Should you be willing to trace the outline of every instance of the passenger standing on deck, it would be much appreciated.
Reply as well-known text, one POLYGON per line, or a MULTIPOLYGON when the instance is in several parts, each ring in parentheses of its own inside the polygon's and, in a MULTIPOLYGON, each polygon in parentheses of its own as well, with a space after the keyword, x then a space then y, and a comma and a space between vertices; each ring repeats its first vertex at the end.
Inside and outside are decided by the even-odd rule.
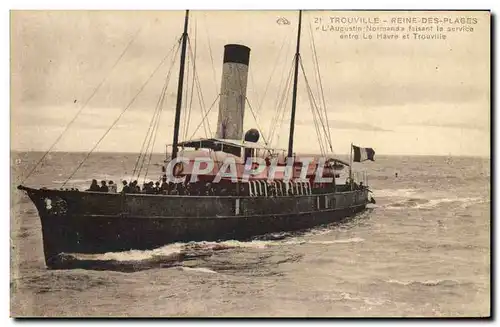
POLYGON ((180 184, 176 184, 176 188, 178 192, 178 195, 185 195, 185 188, 184 184, 178 183, 180 184))
POLYGON ((205 192, 204 192, 206 196, 210 196, 211 194, 211 183, 206 183, 205 188, 205 192))
POLYGON ((99 192, 100 190, 100 188, 97 182, 97 180, 93 179, 91 183, 91 184, 90 188, 85 191, 88 191, 99 192))
POLYGON ((169 186, 167 182, 165 181, 167 180, 163 181, 162 182, 160 190, 160 193, 164 194, 168 194, 169 186))
POLYGON ((129 184, 130 188, 130 193, 139 193, 137 192, 138 184, 137 186, 137 181, 133 181, 129 184))
POLYGON ((192 188, 190 183, 187 183, 185 186, 184 191, 185 195, 193 195, 192 192, 193 194, 192 188))
POLYGON ((123 187, 121 193, 130 193, 130 188, 127 184, 127 181, 124 180, 122 183, 123 183, 123 187))
POLYGON ((102 180, 104 181, 101 181, 100 193, 101 192, 107 193, 109 190, 109 189, 107 185, 106 181, 102 180))
POLYGON ((138 181, 136 180, 132 183, 134 183, 134 187, 135 187, 134 193, 141 193, 141 189, 139 185, 138 186, 138 181))
POLYGON ((143 188, 143 193, 149 194, 153 194, 155 193, 153 185, 153 182, 151 181, 147 183, 146 182, 143 188))
POLYGON ((174 184, 170 192, 171 195, 179 195, 179 192, 177 188, 177 184, 174 184))
POLYGON ((109 186, 108 186, 110 194, 111 193, 117 193, 117 187, 116 183, 115 185, 113 181, 109 181, 109 186))
POLYGON ((155 194, 161 194, 160 182, 156 181, 158 182, 155 182, 154 191, 155 194))

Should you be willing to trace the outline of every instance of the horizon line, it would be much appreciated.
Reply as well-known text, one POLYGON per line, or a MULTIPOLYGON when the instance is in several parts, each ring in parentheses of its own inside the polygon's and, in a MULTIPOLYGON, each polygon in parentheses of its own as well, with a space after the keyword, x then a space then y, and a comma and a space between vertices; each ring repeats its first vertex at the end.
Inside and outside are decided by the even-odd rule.
MULTIPOLYGON (((463 154, 457 155, 459 154, 390 154, 378 153, 375 155, 379 156, 400 157, 404 156, 425 157, 423 156, 432 157, 465 157, 474 158, 491 159, 491 153, 487 156, 477 155, 463 154)), ((109 154, 132 154, 136 155, 141 152, 119 151, 94 151, 94 153, 109 154)), ((10 149, 11 153, 45 153, 48 151, 36 150, 24 150, 10 149)), ((87 154, 89 151, 76 151, 78 150, 71 151, 67 151, 58 150, 54 151, 51 151, 51 153, 78 153, 87 154)), ((349 153, 336 153, 329 156, 349 156, 349 153)), ((154 152, 151 154, 158 155, 165 155, 165 152, 154 152)), ((308 153, 302 152, 302 154, 319 155, 319 153, 308 153)), ((300 155, 301 153, 298 152, 295 154, 300 155)))

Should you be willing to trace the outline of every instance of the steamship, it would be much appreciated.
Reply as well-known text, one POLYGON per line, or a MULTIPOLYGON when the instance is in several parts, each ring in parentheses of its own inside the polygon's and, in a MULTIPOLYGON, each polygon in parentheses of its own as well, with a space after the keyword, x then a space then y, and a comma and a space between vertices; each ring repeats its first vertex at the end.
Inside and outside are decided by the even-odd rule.
POLYGON ((363 153, 366 159, 373 160, 374 152, 351 145, 351 161, 347 162, 333 157, 305 159, 294 153, 293 146, 300 50, 302 11, 299 15, 296 49, 293 65, 293 85, 288 150, 280 150, 258 141, 262 133, 255 128, 243 133, 243 125, 250 53, 250 47, 238 44, 227 44, 224 49, 217 131, 213 138, 179 140, 179 129, 182 107, 188 33, 189 10, 185 13, 183 36, 179 40, 180 60, 173 140, 158 179, 164 182, 168 177, 170 186, 191 190, 191 192, 170 192, 171 188, 159 194, 131 193, 110 193, 25 186, 21 184, 17 188, 27 194, 37 208, 41 222, 45 263, 50 270, 60 267, 59 255, 75 253, 91 254, 124 251, 154 249, 173 242, 237 240, 248 240, 265 234, 303 230, 316 226, 342 220, 363 211, 371 200, 367 183, 356 183, 352 171, 352 161, 364 161, 359 157, 363 153), (248 158, 260 158, 264 166, 259 172, 248 175, 248 158), (229 158, 235 163, 236 171, 233 175, 221 174, 223 163, 229 158), (200 158, 206 163, 212 161, 213 170, 199 166, 200 158), (339 183, 339 174, 348 169, 348 179, 339 183), (319 171, 322 178, 330 178, 331 182, 318 182, 319 171), (170 182, 169 170, 179 182, 170 182), (208 184, 212 192, 204 192, 208 184), (193 177, 195 169, 202 172, 193 177))

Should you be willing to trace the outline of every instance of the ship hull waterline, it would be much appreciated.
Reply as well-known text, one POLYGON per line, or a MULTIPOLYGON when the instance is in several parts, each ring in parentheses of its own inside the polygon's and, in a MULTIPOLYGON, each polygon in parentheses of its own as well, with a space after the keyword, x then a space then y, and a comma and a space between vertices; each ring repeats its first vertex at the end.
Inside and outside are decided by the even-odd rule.
POLYGON ((37 208, 41 222, 43 243, 46 266, 50 269, 55 269, 59 266, 58 255, 64 253, 99 254, 132 250, 151 250, 169 244, 179 242, 202 241, 245 240, 271 233, 299 231, 342 220, 365 210, 368 202, 368 189, 347 192, 301 196, 277 197, 242 197, 188 196, 132 194, 120 194, 33 189, 23 187, 37 208))

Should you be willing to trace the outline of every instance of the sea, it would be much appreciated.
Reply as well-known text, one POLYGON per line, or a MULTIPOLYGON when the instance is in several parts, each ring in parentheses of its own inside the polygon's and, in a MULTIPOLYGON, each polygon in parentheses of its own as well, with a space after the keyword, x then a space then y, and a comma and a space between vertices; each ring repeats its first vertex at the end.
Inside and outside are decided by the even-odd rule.
MULTIPOLYGON (((356 164, 355 169, 367 170, 368 182, 376 202, 369 209, 346 221, 295 233, 281 233, 262 236, 247 242, 238 241, 177 243, 146 251, 135 250, 84 256, 81 260, 92 263, 69 269, 49 270, 44 265, 41 228, 36 209, 26 195, 15 189, 43 154, 38 152, 12 152, 11 157, 11 302, 10 312, 12 317, 486 317, 491 315, 491 257, 491 205, 490 158, 431 156, 376 156, 376 161, 356 164)), ((139 154, 93 153, 64 187, 77 187, 82 190, 90 185, 91 179, 120 181, 131 178, 139 154)), ((87 154, 56 152, 48 155, 41 166, 24 183, 31 186, 61 187, 87 154)), ((154 155, 147 166, 148 178, 155 180, 161 173, 162 155, 154 155)))

